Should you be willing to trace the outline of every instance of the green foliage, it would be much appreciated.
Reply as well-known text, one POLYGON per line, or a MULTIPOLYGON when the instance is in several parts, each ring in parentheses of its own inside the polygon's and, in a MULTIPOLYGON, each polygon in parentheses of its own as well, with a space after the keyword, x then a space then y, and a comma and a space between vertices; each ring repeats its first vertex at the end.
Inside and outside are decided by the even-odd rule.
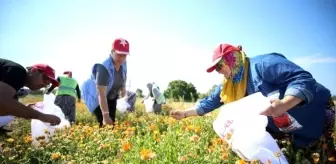
POLYGON ((183 100, 189 102, 195 102, 198 98, 197 90, 196 89, 192 83, 188 83, 182 80, 173 80, 175 81, 171 81, 168 85, 168 87, 165 91, 164 94, 166 98, 170 98, 174 100, 175 101, 181 101, 183 100))
POLYGON ((210 95, 211 94, 213 94, 211 93, 215 91, 214 90, 219 86, 217 85, 213 85, 207 93, 200 93, 198 94, 200 99, 204 98, 210 95))

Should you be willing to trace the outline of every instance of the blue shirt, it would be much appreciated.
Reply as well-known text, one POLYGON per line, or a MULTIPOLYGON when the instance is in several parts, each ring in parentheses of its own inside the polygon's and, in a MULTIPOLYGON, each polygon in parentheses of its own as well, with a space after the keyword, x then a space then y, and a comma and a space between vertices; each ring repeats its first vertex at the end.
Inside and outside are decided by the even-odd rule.
MULTIPOLYGON (((276 53, 271 53, 269 54, 261 55, 250 58, 248 74, 247 91, 246 96, 257 92, 261 92, 265 96, 269 97, 276 93, 278 98, 281 99, 285 96, 290 95, 295 96, 303 100, 303 102, 287 112, 303 127, 289 132, 290 134, 294 134, 294 144, 300 146, 304 146, 316 140, 321 136, 324 129, 325 121, 325 108, 331 95, 329 90, 315 81, 311 74, 287 59, 283 55, 276 53)), ((224 105, 221 101, 220 94, 223 86, 220 84, 211 95, 201 100, 196 106, 197 115, 203 115, 212 111, 224 105)), ((274 123, 271 117, 269 118, 268 128, 279 133, 279 129, 274 123)))

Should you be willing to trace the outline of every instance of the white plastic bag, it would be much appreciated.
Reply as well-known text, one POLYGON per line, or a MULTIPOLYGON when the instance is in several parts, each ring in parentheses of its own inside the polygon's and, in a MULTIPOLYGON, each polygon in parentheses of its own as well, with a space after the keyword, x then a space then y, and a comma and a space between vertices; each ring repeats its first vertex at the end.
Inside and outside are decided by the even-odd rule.
POLYGON ((267 132, 265 128, 268 121, 266 116, 258 116, 251 116, 247 122, 243 123, 243 121, 237 121, 236 128, 232 137, 232 150, 238 154, 241 158, 248 161, 253 160, 259 160, 263 163, 267 163, 269 159, 273 163, 289 164, 273 137, 267 132), (279 153, 280 157, 278 159, 274 154, 279 153))
POLYGON ((127 109, 131 107, 130 106, 127 101, 126 98, 126 97, 122 98, 121 98, 117 100, 117 108, 120 113, 122 113, 126 112, 127 109))
POLYGON ((33 119, 32 118, 31 125, 31 134, 34 141, 33 140, 33 145, 38 145, 38 141, 35 139, 40 136, 44 136, 45 138, 45 142, 49 141, 48 137, 53 136, 55 130, 57 129, 61 129, 65 127, 70 127, 70 125, 69 121, 65 119, 64 113, 62 111, 58 106, 54 104, 55 97, 56 96, 51 93, 49 94, 45 94, 44 97, 43 102, 36 103, 33 107, 34 109, 46 114, 50 114, 58 116, 61 120, 60 124, 55 126, 52 126, 48 123, 43 122, 39 120, 33 119), (49 134, 45 133, 47 131, 49 134))
POLYGON ((152 98, 147 98, 149 99, 144 100, 144 102, 147 114, 148 113, 150 113, 154 111, 153 107, 154 101, 152 98))
POLYGON ((270 104, 269 100, 262 95, 263 94, 259 93, 259 92, 243 98, 239 100, 225 105, 220 108, 220 111, 216 119, 213 123, 213 127, 215 131, 221 138, 230 142, 231 139, 227 140, 227 134, 229 133, 233 134, 235 128, 241 119, 242 120, 241 125, 249 124, 252 119, 255 126, 265 128, 267 125, 267 118, 265 115, 264 117, 259 115, 263 110, 267 108, 270 104), (251 116, 261 116, 257 118, 251 116))
POLYGON ((14 117, 12 116, 0 116, 0 127, 7 125, 13 120, 14 120, 14 117))
MULTIPOLYGON (((248 161, 255 160, 261 160, 262 162, 267 162, 268 159, 275 163, 279 163, 279 159, 274 156, 275 153, 280 153, 280 149, 279 147, 271 135, 266 131, 266 127, 268 123, 268 118, 259 114, 270 106, 270 100, 262 95, 260 92, 259 92, 243 98, 239 100, 225 105, 221 108, 219 113, 216 119, 213 123, 213 127, 215 131, 222 139, 227 141, 232 147, 232 150, 243 159, 248 161), (264 152, 272 152, 273 157, 268 156, 269 153, 264 152), (267 158, 266 161, 263 160, 267 158)), ((284 164, 288 163, 285 157, 281 154, 280 159, 281 163, 284 164)))

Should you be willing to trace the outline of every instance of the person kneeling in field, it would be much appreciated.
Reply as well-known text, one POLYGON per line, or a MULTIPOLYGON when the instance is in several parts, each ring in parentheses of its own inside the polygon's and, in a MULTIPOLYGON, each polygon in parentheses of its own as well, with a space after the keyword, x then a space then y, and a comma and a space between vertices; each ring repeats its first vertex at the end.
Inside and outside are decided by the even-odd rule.
POLYGON ((7 115, 29 119, 37 119, 41 121, 49 123, 52 125, 56 125, 60 123, 60 118, 54 115, 44 114, 37 111, 18 102, 18 91, 25 86, 32 90, 38 90, 47 86, 52 83, 57 86, 59 84, 55 79, 55 71, 50 66, 43 64, 37 64, 27 68, 27 70, 22 66, 12 61, 5 59, 0 59, 0 116, 9 116, 7 115))
POLYGON ((236 47, 228 44, 220 44, 215 50, 212 59, 213 63, 207 72, 211 72, 215 70, 224 77, 223 83, 217 87, 211 95, 201 100, 197 105, 186 110, 177 110, 171 111, 171 116, 178 120, 192 116, 201 116, 214 110, 225 104, 238 100, 253 93, 260 92, 265 96, 274 96, 273 93, 279 93, 276 99, 272 100, 271 105, 262 114, 268 116, 268 120, 267 131, 278 139, 282 139, 288 135, 296 148, 305 148, 311 150, 310 152, 323 151, 320 155, 320 159, 325 159, 329 157, 336 157, 333 134, 335 122, 335 106, 332 100, 330 91, 314 79, 311 74, 289 60, 284 55, 277 53, 271 53, 248 58, 242 50, 241 46, 236 47))

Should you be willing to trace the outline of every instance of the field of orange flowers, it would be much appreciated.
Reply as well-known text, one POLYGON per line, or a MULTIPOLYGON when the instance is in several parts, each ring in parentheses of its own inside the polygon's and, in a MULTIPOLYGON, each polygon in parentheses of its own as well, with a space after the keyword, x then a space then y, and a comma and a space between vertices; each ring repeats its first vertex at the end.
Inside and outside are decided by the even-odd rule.
MULTIPOLYGON (((212 121, 216 118, 216 113, 202 117, 189 118, 181 121, 177 121, 167 115, 171 109, 183 109, 193 104, 180 102, 182 103, 169 103, 163 107, 163 112, 159 115, 149 114, 144 112, 144 105, 137 103, 135 112, 122 115, 118 113, 116 127, 107 126, 99 129, 94 117, 90 114, 82 103, 77 103, 77 123, 70 128, 58 131, 51 137, 48 143, 44 137, 38 137, 39 146, 34 148, 31 144, 32 140, 30 133, 30 121, 20 119, 12 122, 10 126, 14 130, 10 136, 0 138, 0 163, 20 164, 37 163, 64 163, 66 164, 77 163, 81 164, 86 163, 105 164, 110 163, 199 163, 227 163, 240 164, 248 163, 239 159, 215 133, 212 128, 212 121)), ((282 149, 287 156, 294 162, 302 161, 322 162, 323 159, 319 159, 317 153, 313 154, 311 159, 304 159, 301 151, 293 152, 291 148, 291 144, 285 141, 279 141, 288 146, 282 149)), ((31 96, 23 100, 27 103, 39 101, 39 99, 31 96)), ((251 163, 259 163, 256 161, 251 163)))

